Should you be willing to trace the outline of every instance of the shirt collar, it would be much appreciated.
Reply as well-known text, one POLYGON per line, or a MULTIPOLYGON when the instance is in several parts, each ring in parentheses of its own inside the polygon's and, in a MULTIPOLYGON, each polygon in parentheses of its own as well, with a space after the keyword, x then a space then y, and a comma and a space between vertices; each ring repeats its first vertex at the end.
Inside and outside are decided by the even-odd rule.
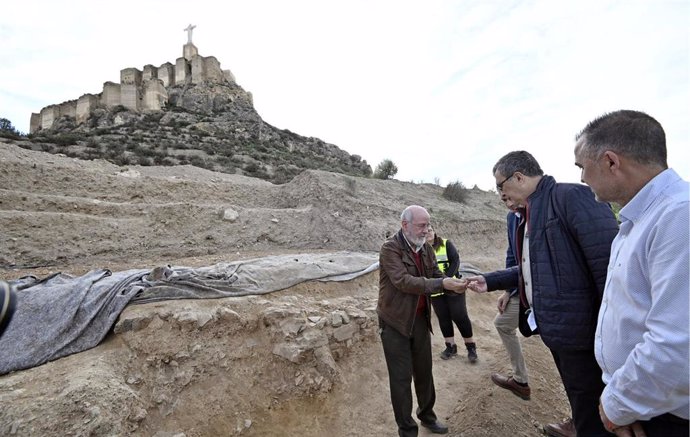
POLYGON ((681 178, 673 169, 668 168, 653 178, 638 191, 635 195, 619 212, 619 218, 621 222, 630 220, 634 222, 638 220, 642 215, 666 188, 681 178))
POLYGON ((423 245, 418 247, 415 246, 409 242, 404 233, 404 232, 401 231, 401 233, 404 239, 408 245, 415 253, 419 253, 423 247, 423 245))

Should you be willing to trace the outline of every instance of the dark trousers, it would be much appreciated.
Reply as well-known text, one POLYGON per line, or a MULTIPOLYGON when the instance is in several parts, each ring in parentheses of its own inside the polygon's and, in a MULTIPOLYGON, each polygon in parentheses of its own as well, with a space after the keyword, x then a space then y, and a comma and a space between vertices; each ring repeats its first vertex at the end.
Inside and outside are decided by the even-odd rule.
POLYGON ((690 428, 689 421, 668 413, 653 418, 648 421, 642 421, 641 423, 647 437, 687 437, 690 433, 690 428))
POLYGON ((473 332, 471 322, 468 315, 466 304, 466 299, 465 294, 442 294, 444 295, 434 297, 431 299, 433 307, 438 319, 440 328, 444 338, 449 338, 454 336, 453 321, 460 331, 462 338, 469 338, 473 337, 473 332))
POLYGON ((412 417, 412 400, 411 384, 414 383, 418 406, 417 417, 425 423, 435 423, 437 418, 433 410, 435 402, 435 391, 432 373, 432 364, 430 335, 424 317, 418 317, 415 321, 411 338, 403 335, 379 318, 380 333, 389 376, 391 401, 400 437, 413 437, 418 435, 418 425, 412 417))
POLYGON ((613 436, 603 428, 598 409, 599 400, 604 387, 601 377, 602 373, 596 361, 593 349, 587 350, 556 350, 550 349, 565 388, 571 408, 573 420, 578 437, 588 437, 613 436))

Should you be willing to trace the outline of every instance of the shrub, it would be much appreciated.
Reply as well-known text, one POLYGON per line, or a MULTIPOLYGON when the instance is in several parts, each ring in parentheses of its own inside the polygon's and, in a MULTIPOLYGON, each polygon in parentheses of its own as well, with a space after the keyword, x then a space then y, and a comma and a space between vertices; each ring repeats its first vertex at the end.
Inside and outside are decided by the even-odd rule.
POLYGON ((448 184, 442 193, 442 197, 448 200, 460 203, 465 203, 467 199, 468 195, 468 190, 461 182, 457 181, 448 184))
POLYGON ((398 171, 397 166, 389 159, 384 159, 376 168, 374 172, 373 177, 379 179, 390 179, 396 175, 398 171))
POLYGON ((255 173, 260 170, 258 164, 251 162, 245 166, 243 170, 248 173, 251 174, 255 173))
POLYGON ((76 145, 78 141, 83 140, 83 136, 79 134, 73 133, 61 133, 48 138, 49 141, 51 141, 60 146, 76 145))

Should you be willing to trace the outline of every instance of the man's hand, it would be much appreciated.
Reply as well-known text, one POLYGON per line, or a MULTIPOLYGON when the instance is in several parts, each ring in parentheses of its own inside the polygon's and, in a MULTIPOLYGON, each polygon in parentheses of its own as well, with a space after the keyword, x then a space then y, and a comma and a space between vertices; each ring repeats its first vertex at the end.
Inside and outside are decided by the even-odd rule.
POLYGON ((499 297, 497 301, 497 306, 499 313, 503 314, 508 303, 510 299, 510 293, 507 291, 499 297))
POLYGON ((443 288, 454 292, 458 294, 463 294, 467 287, 467 283, 464 279, 450 278, 443 278, 443 288))
POLYGON ((610 421, 606 415, 602 405, 600 402, 599 407, 599 412, 601 420, 604 425, 607 431, 614 433, 618 437, 647 437, 647 436, 639 422, 633 422, 632 424, 619 426, 610 421))
POLYGON ((485 278, 480 275, 476 276, 473 276, 466 278, 467 283, 467 287, 473 291, 480 293, 487 292, 488 290, 485 278))

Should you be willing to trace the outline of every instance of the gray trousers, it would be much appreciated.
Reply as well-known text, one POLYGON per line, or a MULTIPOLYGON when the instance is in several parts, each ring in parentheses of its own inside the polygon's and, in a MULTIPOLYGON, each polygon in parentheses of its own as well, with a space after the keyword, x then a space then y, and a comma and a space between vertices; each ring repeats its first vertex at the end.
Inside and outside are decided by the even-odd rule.
POLYGON ((519 300, 519 296, 516 294, 510 298, 503 313, 498 313, 494 320, 494 324, 507 352, 509 356, 512 367, 514 380, 521 383, 528 383, 528 374, 520 342, 516 333, 518 328, 519 300))

